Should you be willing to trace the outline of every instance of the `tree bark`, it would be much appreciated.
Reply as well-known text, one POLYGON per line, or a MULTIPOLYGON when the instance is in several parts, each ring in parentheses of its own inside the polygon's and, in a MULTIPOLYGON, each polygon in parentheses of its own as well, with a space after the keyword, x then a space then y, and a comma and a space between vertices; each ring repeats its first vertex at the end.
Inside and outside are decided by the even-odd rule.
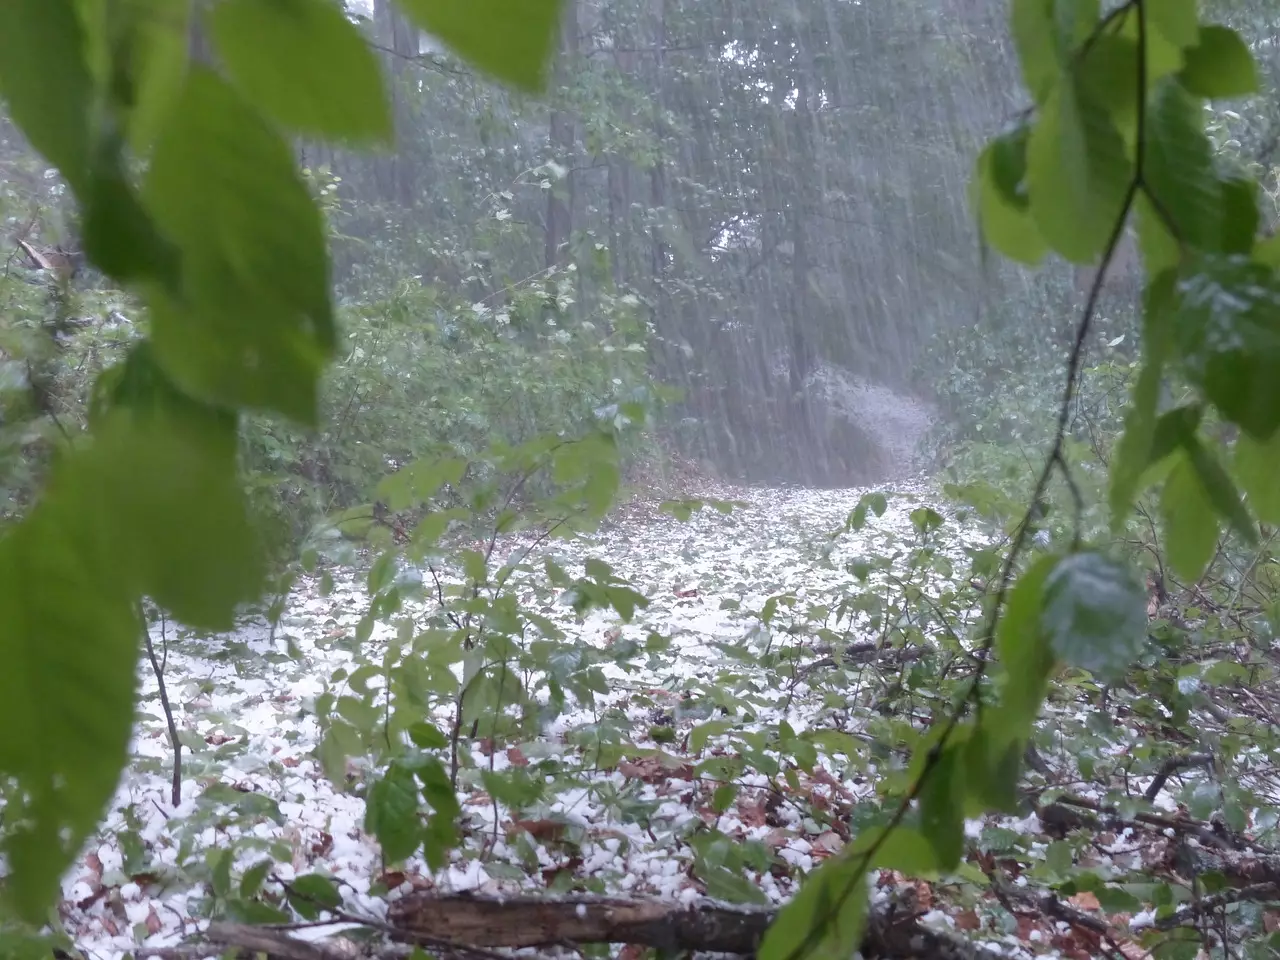
MULTIPOLYGON (((552 111, 550 118, 550 146, 555 161, 567 171, 562 180, 553 184, 547 194, 546 224, 544 238, 544 264, 549 271, 568 262, 575 200, 576 175, 574 171, 576 120, 570 112, 557 108, 552 111)), ((557 94, 562 94, 578 51, 578 23, 576 2, 570 0, 565 5, 559 52, 556 63, 554 84, 557 94)))
MULTIPOLYGON (((390 905, 388 921, 398 931, 393 938, 428 945, 517 948, 590 943, 630 943, 671 951, 699 951, 753 954, 778 912, 774 909, 703 900, 687 905, 665 901, 586 896, 542 897, 527 895, 499 897, 423 894, 408 897, 390 905)), ((901 910, 893 901, 872 910, 860 950, 868 957, 905 958, 928 957, 943 960, 986 960, 1001 955, 960 937, 924 928, 913 911, 901 910)))

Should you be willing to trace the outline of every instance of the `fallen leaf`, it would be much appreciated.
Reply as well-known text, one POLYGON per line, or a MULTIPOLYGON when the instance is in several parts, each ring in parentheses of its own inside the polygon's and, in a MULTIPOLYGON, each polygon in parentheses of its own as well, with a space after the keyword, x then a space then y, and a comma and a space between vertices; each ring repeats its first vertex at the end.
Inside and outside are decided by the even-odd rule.
POLYGON ((981 922, 974 910, 970 909, 954 915, 953 917, 957 929, 964 931, 978 931, 981 927, 981 922))
POLYGON ((1077 908, 1084 911, 1095 911, 1101 909, 1101 905, 1095 894, 1089 891, 1081 891, 1068 898, 1068 902, 1077 908))
POLYGON ((812 846, 812 852, 814 856, 825 857, 836 853, 843 848, 845 842, 836 832, 828 830, 815 839, 812 846))
POLYGON ((518 746, 512 746, 507 749, 506 754, 508 761, 512 766, 519 767, 527 767, 530 763, 518 746))
POLYGON ((546 819, 536 820, 527 820, 517 819, 512 821, 512 829, 510 833, 517 831, 523 831, 539 842, 555 842, 563 838, 567 825, 564 821, 546 819))

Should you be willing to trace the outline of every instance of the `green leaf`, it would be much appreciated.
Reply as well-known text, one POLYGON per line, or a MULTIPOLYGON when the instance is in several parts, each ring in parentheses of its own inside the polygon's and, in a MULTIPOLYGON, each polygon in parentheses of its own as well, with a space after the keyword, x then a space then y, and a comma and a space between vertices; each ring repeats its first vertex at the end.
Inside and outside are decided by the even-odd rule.
POLYGON ((731 903, 765 905, 769 902, 767 897, 757 884, 747 877, 740 869, 708 863, 700 859, 695 862, 697 875, 702 879, 709 897, 731 903))
POLYGON ((1030 208, 1038 228, 1051 247, 1071 262, 1086 263, 1094 260, 1103 249, 1121 213, 1132 172, 1122 139, 1113 125, 1108 111, 1081 84, 1059 84, 1045 102, 1030 136, 1027 151, 1030 208))
POLYGON ((1220 250, 1222 234, 1222 191, 1214 169, 1213 149, 1204 131, 1203 109, 1200 102, 1192 98, 1173 77, 1160 80, 1155 90, 1147 113, 1147 145, 1144 168, 1144 187, 1153 199, 1151 203, 1158 214, 1171 220, 1165 227, 1184 243, 1198 249, 1220 250))
POLYGON ((1030 128, 1024 124, 1014 130, 992 140, 983 151, 977 162, 972 190, 974 196, 973 205, 985 239, 998 251, 1011 259, 1033 265, 1043 259, 1048 247, 1030 214, 1026 182, 1026 149, 1030 128))
POLYGON ((1265 442, 1260 442, 1245 434, 1240 435, 1235 444, 1235 467, 1237 476, 1247 495, 1254 513, 1262 522, 1275 526, 1280 525, 1280 430, 1265 442))
POLYGON ((98 517, 64 503, 56 488, 17 526, 0 538, 0 637, 4 637, 4 664, 0 679, 0 779, 11 784, 2 849, 9 869, 4 898, 21 918, 37 926, 45 922, 59 888, 59 880, 93 830, 115 790, 125 762, 134 719, 135 669, 142 632, 127 585, 121 580, 110 537, 101 536, 98 517))
POLYGON ((765 934, 757 955, 758 960, 788 960, 798 954, 815 958, 849 957, 860 949, 865 931, 868 903, 865 875, 861 856, 843 854, 830 858, 808 876, 792 901, 783 907, 765 934))
POLYGON ((1185 65, 1181 74, 1181 80, 1187 89, 1198 96, 1213 99, 1247 96, 1259 92, 1259 80, 1255 61, 1246 43, 1234 30, 1221 25, 1212 24, 1199 27, 1197 43, 1185 51, 1185 65))
POLYGON ((113 86, 129 145, 138 156, 146 155, 181 91, 183 76, 187 70, 191 8, 190 0, 131 0, 113 6, 111 15, 115 22, 112 56, 113 86))
POLYGON ((268 874, 274 865, 273 860, 265 859, 246 870, 242 876, 239 887, 240 896, 246 899, 253 898, 259 893, 268 874))
POLYGON ((1146 7, 1146 14, 1150 19, 1150 25, 1172 44, 1181 48, 1192 46, 1197 42, 1200 30, 1197 0, 1161 0, 1146 7))
POLYGON ((61 171, 74 190, 81 190, 86 184, 91 158, 90 111, 94 97, 94 82, 86 57, 86 43, 75 0, 6 0, 0 4, 0 92, 10 116, 34 147, 61 171))
POLYGON ((1175 573, 1187 581, 1194 581, 1199 578, 1213 555, 1218 540, 1218 523, 1211 504, 1189 459, 1185 457, 1178 460, 1166 480, 1161 494, 1160 511, 1163 520, 1164 540, 1169 562, 1175 573))
POLYGON ((556 45, 561 12, 561 0, 398 0, 409 18, 449 46, 453 51, 496 78, 526 90, 537 91, 543 89, 547 64, 556 45))
POLYGON ((385 140, 391 135, 392 120, 378 60, 354 24, 347 19, 340 5, 324 0, 223 0, 213 8, 209 23, 221 58, 233 80, 254 103, 283 126, 307 134, 348 141, 385 140))
POLYGON ((137 410, 123 407, 95 431, 94 442, 60 484, 58 493, 85 523, 97 523, 100 535, 111 544, 117 571, 128 575, 137 594, 149 596, 187 624, 211 630, 232 629, 238 605, 257 599, 264 587, 265 569, 258 536, 235 471, 233 423, 191 414, 184 408, 137 410))
POLYGON ((467 462, 464 458, 426 458, 411 463, 382 480, 377 487, 377 498, 386 502, 391 511, 398 512, 431 500, 444 484, 458 484, 466 470, 467 462))
POLYGON ((1038 105, 1043 105, 1056 85, 1063 77, 1077 48, 1090 34, 1097 20, 1099 7, 1098 0, 1014 0, 1011 9, 1011 26, 1026 86, 1038 105))
POLYGON ((383 776, 369 787, 364 828, 379 841, 384 858, 390 862, 400 862, 413 855, 421 844, 422 830, 419 815, 420 806, 418 784, 413 773, 401 765, 392 764, 383 776))
POLYGON ((1092 550, 1067 555, 1059 561, 1045 581, 1041 625, 1054 651, 1059 658, 1109 680, 1119 679, 1146 645, 1146 596, 1127 567, 1092 550))
POLYGON ((953 871, 962 858, 964 849, 964 792, 963 772, 964 744, 951 742, 925 768, 925 779, 919 795, 921 833, 933 850, 938 867, 945 872, 953 871))
POLYGON ((333 880, 318 874, 312 873, 298 877, 287 886, 287 897, 290 904, 304 919, 313 920, 318 918, 323 911, 336 909, 341 906, 342 898, 333 880))
POLYGON ((1152 452, 1157 430, 1157 413, 1164 368, 1172 346, 1166 314, 1173 302, 1175 287, 1175 274, 1167 271, 1152 280, 1144 294, 1143 343, 1143 362, 1125 417, 1124 432, 1118 444, 1110 473, 1109 501, 1112 532, 1118 532, 1122 529, 1140 487, 1143 475, 1152 462, 1152 452))
POLYGON ((215 896, 226 899, 231 893, 231 869, 234 858, 234 851, 228 848, 218 848, 208 852, 207 858, 211 871, 211 886, 215 896))
POLYGON ((82 195, 84 244, 86 253, 93 263, 110 276, 124 284, 150 280, 167 288, 178 284, 179 263, 178 252, 158 232, 154 223, 142 205, 123 167, 124 161, 115 145, 104 145, 97 164, 82 195))
POLYGON ((1010 595, 996 636, 996 652, 1006 674, 1001 689, 1000 709, 1005 722, 1002 727, 1011 738, 1019 739, 1027 736, 1041 708, 1048 679, 1057 658, 1040 621, 1046 582, 1061 558, 1052 555, 1038 558, 1019 578, 1010 595))
POLYGON ((1189 432, 1184 439, 1184 448, 1210 503, 1218 514, 1251 546, 1257 546, 1257 533, 1252 519, 1245 508, 1233 481, 1212 452, 1204 446, 1193 432, 1189 432))
POLYGON ((1218 408, 1224 416, 1258 440, 1268 440, 1280 425, 1280 393, 1274 387, 1280 380, 1280 278, 1274 269, 1239 255, 1203 255, 1190 264, 1180 283, 1180 301, 1174 320, 1177 342, 1188 376, 1218 408))
POLYGON ((188 392, 210 402, 275 410, 308 423, 315 423, 317 382, 321 368, 335 348, 336 332, 329 292, 326 241, 320 214, 296 171, 291 149, 234 90, 205 68, 193 69, 156 144, 144 191, 150 211, 163 232, 182 249, 182 287, 179 299, 159 289, 151 290, 153 337, 158 357, 168 373, 188 392))
POLYGON ((898 826, 877 831, 867 831, 859 835, 851 845, 850 855, 864 853, 875 847, 875 851, 867 867, 898 871, 913 877, 924 877, 938 874, 939 865, 933 846, 923 834, 910 827, 898 826), (887 830, 887 835, 880 839, 887 830))
POLYGON ((409 727, 408 733, 412 743, 421 749, 442 749, 448 745, 449 741, 443 732, 435 725, 427 722, 418 722, 409 727))

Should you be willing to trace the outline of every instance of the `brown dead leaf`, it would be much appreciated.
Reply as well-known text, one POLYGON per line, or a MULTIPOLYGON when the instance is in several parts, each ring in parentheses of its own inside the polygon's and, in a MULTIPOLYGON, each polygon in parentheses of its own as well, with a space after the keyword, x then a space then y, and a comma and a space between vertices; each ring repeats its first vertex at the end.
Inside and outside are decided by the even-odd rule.
POLYGON ((1120 944, 1120 951, 1127 960, 1151 960, 1152 954, 1147 950, 1136 943, 1129 941, 1120 944))
POLYGON ((843 848, 845 842, 836 832, 828 830, 815 839, 812 846, 812 856, 822 858, 835 854, 843 848))
POLYGON ((699 596, 699 590, 695 587, 693 588, 684 589, 676 588, 675 593, 676 597, 683 599, 695 598, 699 596))
POLYGON ((280 761, 283 766, 287 768, 296 768, 300 763, 300 758, 293 756, 288 757, 283 757, 280 761))
POLYGON ((206 735, 205 740, 208 745, 219 746, 233 741, 236 738, 228 734, 217 733, 206 735))
POLYGON ((529 820, 517 819, 512 821, 512 829, 509 834, 519 831, 527 832, 534 840, 541 842, 556 842, 563 838, 567 825, 562 821, 545 819, 537 820, 529 820))
POLYGON ((145 927, 149 935, 154 935, 159 933, 163 928, 163 924, 156 912, 154 908, 151 908, 147 916, 145 922, 145 927))
POLYGON ((957 929, 968 932, 976 931, 980 929, 981 923, 979 918, 974 910, 970 909, 954 915, 953 917, 957 929))
POLYGON ((637 944, 626 944, 619 953, 617 960, 642 960, 646 953, 648 948, 637 944))
POLYGON ((749 827, 755 827, 766 826, 768 817, 767 804, 767 796, 760 792, 753 800, 741 794, 736 805, 739 818, 743 824, 749 827))
POLYGON ((674 766, 667 765, 660 756, 645 756, 634 761, 628 760, 620 760, 615 769, 628 779, 638 779, 651 784, 664 783, 672 779, 689 780, 693 778, 693 770, 690 764, 684 763, 674 766))
POLYGON ((506 755, 509 763, 515 767, 527 767, 530 763, 517 745, 507 748, 506 755))
POLYGON ((1081 891, 1068 898, 1068 902, 1077 908, 1084 911, 1096 911, 1101 909, 1101 905, 1095 894, 1089 891, 1081 891))
POLYGON ((763 842, 766 846, 775 851, 779 850, 787 844, 790 838, 788 831, 781 828, 773 828, 765 837, 763 842))
POLYGON ((1274 911, 1265 911, 1263 917, 1263 927, 1265 932, 1269 933, 1273 933, 1280 930, 1280 912, 1274 911))
POLYGON ((333 837, 327 832, 322 831, 314 842, 310 846, 311 853, 318 858, 322 858, 327 857, 332 850, 334 842, 333 837))

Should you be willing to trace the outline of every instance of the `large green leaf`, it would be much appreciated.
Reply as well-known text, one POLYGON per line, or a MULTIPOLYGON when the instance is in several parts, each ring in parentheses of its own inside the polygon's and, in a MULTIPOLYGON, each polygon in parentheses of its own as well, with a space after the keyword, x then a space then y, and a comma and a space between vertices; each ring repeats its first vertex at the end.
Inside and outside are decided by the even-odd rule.
POLYGON ((1167 313, 1174 301, 1175 275, 1171 270, 1153 278, 1144 293, 1144 316, 1143 361, 1125 417, 1124 431, 1118 444, 1110 472, 1109 501, 1112 529, 1118 532, 1124 524, 1141 485, 1143 475, 1151 463, 1157 424, 1157 413, 1164 370, 1172 346, 1167 313))
POLYGON ((972 188, 973 204, 985 239, 998 251, 1011 259, 1034 265, 1044 258, 1047 247, 1030 213, 1025 177, 1026 169, 1026 146, 1030 129, 1024 125, 991 141, 984 150, 977 161, 972 188))
POLYGON ((1253 521, 1244 505, 1233 481, 1211 450, 1204 445, 1193 431, 1188 431, 1183 442, 1183 448, 1214 510, 1250 545, 1257 545, 1257 534, 1253 521))
POLYGON ((874 847, 875 851, 868 866, 881 869, 895 870, 913 877, 936 875, 939 871, 939 864, 933 847, 923 834, 915 829, 901 825, 866 831, 859 835, 851 845, 851 854, 865 853, 874 847))
POLYGON ((139 155, 145 155, 181 92, 183 76, 187 68, 191 7, 190 0, 131 0, 112 6, 114 22, 112 53, 113 90, 130 146, 139 155))
POLYGON ((1280 276, 1271 268, 1240 255, 1204 255, 1189 263, 1180 284, 1180 302, 1174 319, 1177 342, 1188 375, 1227 418, 1260 441, 1268 439, 1280 425, 1280 346, 1280 276))
POLYGON ((101 270, 122 284, 150 281, 170 288, 178 283, 179 263, 178 253, 157 230, 151 218, 140 202, 125 166, 125 160, 118 144, 104 141, 99 144, 98 160, 81 196, 83 213, 83 239, 87 256, 101 270))
POLYGON ((265 575, 259 541, 234 469, 234 427, 178 411, 138 412, 121 410, 98 432, 82 473, 97 489, 79 491, 85 511, 98 510, 109 515, 116 546, 116 563, 131 566, 137 592, 149 596, 187 624, 212 630, 232 629, 238 605, 259 597, 265 575))
POLYGON ((308 423, 315 421, 318 374, 334 348, 336 334, 328 282, 328 260, 321 216, 295 169, 291 150, 242 97, 208 69, 192 70, 175 110, 157 141, 146 185, 147 204, 161 228, 183 250, 181 297, 151 289, 154 341, 161 364, 183 388, 210 402, 275 410, 308 423))
POLYGON ((1177 461, 1165 482, 1160 501, 1160 511, 1163 523, 1165 547, 1171 567, 1179 576, 1188 581, 1197 580, 1212 557, 1218 538, 1218 522, 1208 497, 1189 459, 1184 457, 1177 461))
POLYGON ((1199 33, 1199 17, 1197 7, 1197 0, 1161 0, 1146 6, 1146 14, 1149 18, 1149 26, 1153 28, 1172 44, 1183 49, 1196 43, 1199 33))
POLYGON ((86 184, 91 156, 90 111, 95 94, 92 73, 86 60, 85 39, 75 0, 5 0, 0 5, 0 96, 4 99, 9 114, 35 148, 56 165, 73 188, 79 190, 86 184))
POLYGON ((766 933, 757 955, 758 960, 786 960, 797 955, 822 959, 852 956, 861 947, 867 918, 868 902, 865 876, 861 871, 864 857, 855 852, 847 852, 829 859, 807 876, 798 894, 780 912, 766 933))
POLYGON ((1155 90, 1147 114, 1147 149, 1143 173, 1144 186, 1158 215, 1171 221, 1171 232, 1185 244, 1204 250, 1221 250, 1222 226, 1222 191, 1215 172, 1212 147, 1204 131, 1203 111, 1199 101, 1191 97, 1175 79, 1171 77, 1160 81, 1155 90))
POLYGON ((1146 639, 1146 599, 1143 590, 1133 577, 1129 568, 1095 551, 1084 551, 1061 558, 1044 583, 1041 625, 1054 651, 1062 660, 1087 670, 1105 679, 1118 680, 1144 647, 1146 639))
POLYGON ((387 861, 394 863, 402 861, 413 855, 422 844, 422 827, 420 817, 421 804, 417 779, 411 771, 398 764, 392 764, 383 776, 369 787, 364 829, 378 840, 387 861))
POLYGON ((458 54, 497 78, 527 90, 540 90, 545 83, 546 67, 556 43, 562 5, 561 0, 399 0, 407 15, 422 28, 441 40, 458 54))
POLYGON ((1249 503, 1257 517, 1265 523, 1280 527, 1280 430, 1265 442, 1258 442, 1245 433, 1239 437, 1235 446, 1235 468, 1238 479, 1248 495, 1249 503))
POLYGON ((220 57, 236 83, 255 104, 281 124, 298 132, 344 140, 385 140, 391 133, 391 116, 378 61, 356 27, 331 0, 223 0, 213 9, 210 24, 220 57))
POLYGON ((926 767, 927 776, 920 790, 920 830, 933 850, 940 868, 944 871, 953 871, 962 859, 964 848, 965 779, 964 774, 965 743, 950 742, 940 753, 931 756, 931 764, 926 767))
POLYGON ((1016 45, 1025 85, 1037 103, 1043 105, 1054 88, 1067 72, 1073 55, 1093 30, 1099 11, 1099 0, 1013 0, 1011 7, 1011 31, 1016 45))
POLYGON ((1041 707, 1049 675, 1057 658, 1040 621, 1045 583, 1060 560, 1055 556, 1044 556, 1037 559, 1019 578, 1009 596, 996 636, 996 652, 1005 673, 1001 688, 1000 706, 1005 722, 1001 725, 1011 738, 1022 738, 1028 735, 1041 707))
POLYGON ((137 655, 141 631, 109 530, 111 518, 85 511, 67 476, 81 466, 75 458, 65 462, 42 501, 22 523, 0 540, 0 635, 5 643, 0 682, 0 778, 12 778, 3 847, 10 872, 4 895, 21 917, 38 925, 46 920, 45 910, 53 903, 60 878, 98 822, 125 765, 133 721, 137 655))
POLYGON ((1113 125, 1108 110, 1083 85, 1065 83, 1057 85, 1043 106, 1027 147, 1028 179, 1031 212, 1042 235, 1055 250, 1070 261, 1084 263, 1097 259, 1119 219, 1132 172, 1122 138, 1113 125))
POLYGON ((1252 95, 1259 90, 1259 82, 1256 64, 1248 46, 1236 32, 1224 26, 1214 24, 1200 27, 1196 44, 1186 50, 1181 79, 1186 88, 1196 95, 1208 98, 1228 98, 1252 95))

